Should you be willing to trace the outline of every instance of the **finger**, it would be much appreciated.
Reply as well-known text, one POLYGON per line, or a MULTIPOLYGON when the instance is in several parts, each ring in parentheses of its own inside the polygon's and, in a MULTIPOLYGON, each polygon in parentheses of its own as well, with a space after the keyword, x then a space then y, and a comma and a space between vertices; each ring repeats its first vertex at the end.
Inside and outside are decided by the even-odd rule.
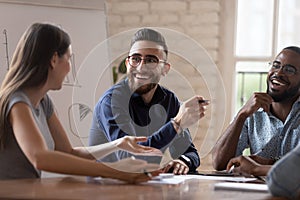
POLYGON ((234 158, 230 159, 227 165, 226 170, 229 171, 231 167, 237 165, 237 158, 234 158))
POLYGON ((257 101, 257 105, 262 108, 263 108, 264 111, 268 111, 270 106, 272 102, 266 99, 261 99, 257 101))
POLYGON ((168 163, 164 169, 164 172, 167 172, 173 167, 174 163, 175 162, 170 162, 169 165, 168 163))
POLYGON ((270 110, 270 108, 271 104, 263 104, 262 107, 265 112, 269 112, 270 110))
POLYGON ((201 118, 205 116, 205 115, 204 111, 203 113, 200 113, 199 118, 201 118))
POLYGON ((235 167, 232 169, 232 173, 241 173, 241 167, 235 167))
POLYGON ((175 174, 179 174, 179 172, 181 165, 178 163, 176 163, 174 167, 173 173, 175 174))
POLYGON ((263 93, 263 98, 267 103, 271 104, 273 102, 273 98, 268 94, 267 93, 263 93))
POLYGON ((198 104, 201 106, 206 106, 210 104, 210 101, 208 100, 204 100, 200 99, 202 100, 198 100, 198 104))
POLYGON ((167 173, 168 171, 168 169, 166 167, 162 169, 162 173, 167 173))
POLYGON ((269 111, 269 106, 270 108, 269 104, 267 107, 267 105, 263 105, 260 107, 264 110, 263 111, 268 113, 269 111))
POLYGON ((147 152, 148 150, 148 152, 156 150, 154 148, 147 146, 139 145, 135 145, 132 147, 138 151, 136 152, 147 152))
POLYGON ((163 153, 158 149, 152 148, 151 153, 150 151, 148 155, 162 156, 163 156, 163 153))
POLYGON ((255 100, 258 104, 269 105, 273 102, 273 100, 271 96, 265 93, 261 94, 255 95, 255 100))
POLYGON ((231 170, 233 166, 234 166, 232 162, 229 161, 228 165, 227 163, 226 171, 230 171, 230 168, 231 170))
POLYGON ((162 170, 155 170, 157 171, 152 171, 151 174, 153 177, 156 176, 157 176, 161 173, 163 173, 162 170))
POLYGON ((207 110, 207 106, 205 105, 200 105, 199 107, 200 109, 198 110, 202 111, 206 111, 207 110))
POLYGON ((133 150, 135 151, 133 152, 132 153, 136 155, 151 156, 159 156, 159 157, 163 156, 163 153, 159 150, 151 147, 147 148, 142 147, 138 149, 137 148, 133 150))
POLYGON ((147 141, 147 137, 142 137, 138 136, 140 137, 135 137, 135 141, 138 142, 143 142, 147 141))
POLYGON ((189 168, 187 166, 184 170, 183 174, 187 174, 189 170, 189 168))
POLYGON ((181 165, 178 171, 178 174, 181 174, 179 175, 184 174, 186 167, 183 165, 181 165))

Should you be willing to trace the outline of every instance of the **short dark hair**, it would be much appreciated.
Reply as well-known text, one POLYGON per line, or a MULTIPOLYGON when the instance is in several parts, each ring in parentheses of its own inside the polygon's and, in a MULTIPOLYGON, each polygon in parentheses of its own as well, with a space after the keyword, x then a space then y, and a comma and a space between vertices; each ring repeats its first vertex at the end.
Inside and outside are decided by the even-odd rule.
POLYGON ((290 46, 286 47, 282 50, 291 50, 299 54, 300 54, 300 48, 296 46, 290 46))
POLYGON ((142 40, 154 42, 158 44, 163 47, 163 49, 167 55, 168 53, 168 48, 166 44, 165 40, 162 34, 152 29, 146 28, 142 28, 137 31, 132 38, 131 43, 131 48, 133 44, 138 41, 142 41, 142 40))

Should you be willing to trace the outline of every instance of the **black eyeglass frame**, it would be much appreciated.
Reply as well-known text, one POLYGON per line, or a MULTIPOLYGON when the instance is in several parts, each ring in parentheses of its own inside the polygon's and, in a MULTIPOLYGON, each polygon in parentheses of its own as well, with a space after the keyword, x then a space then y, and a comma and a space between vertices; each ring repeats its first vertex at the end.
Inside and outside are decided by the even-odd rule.
POLYGON ((127 56, 127 59, 130 66, 135 68, 139 66, 142 62, 142 60, 144 65, 145 63, 145 66, 151 69, 155 69, 158 65, 160 63, 167 63, 167 61, 166 60, 162 60, 157 57, 158 56, 152 55, 147 55, 144 57, 140 55, 130 55, 132 56, 127 56), (131 57, 132 58, 135 57, 140 59, 137 64, 134 64, 133 65, 131 57), (147 59, 155 59, 155 62, 147 62, 146 58, 147 59), (151 64, 156 64, 152 66, 151 65, 151 64))
POLYGON ((280 71, 278 70, 282 69, 283 73, 287 75, 293 75, 297 74, 297 70, 298 71, 295 66, 289 64, 283 65, 283 66, 278 63, 279 62, 274 61, 273 62, 269 62, 269 66, 271 66, 270 70, 273 71, 280 71))

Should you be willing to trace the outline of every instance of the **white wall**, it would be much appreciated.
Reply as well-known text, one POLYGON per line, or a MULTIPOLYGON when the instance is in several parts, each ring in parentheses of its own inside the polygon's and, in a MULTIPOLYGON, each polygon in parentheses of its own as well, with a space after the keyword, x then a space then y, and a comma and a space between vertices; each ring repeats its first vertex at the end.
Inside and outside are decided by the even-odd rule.
MULTIPOLYGON (((76 73, 85 59, 94 48, 107 37, 106 28, 106 22, 104 10, 104 2, 102 7, 85 7, 82 9, 79 4, 69 6, 67 5, 40 5, 42 1, 30 1, 30 5, 22 3, 6 3, 0 0, 0 80, 1 82, 7 71, 7 66, 5 38, 3 31, 7 30, 8 48, 8 57, 10 61, 14 50, 19 39, 28 26, 35 22, 49 22, 58 24, 71 35, 73 52, 75 55, 75 67, 66 79, 62 90, 49 93, 52 98, 56 107, 57 112, 70 136, 73 145, 78 145, 86 140, 91 120, 94 99, 89 98, 86 96, 93 96, 97 97, 112 84, 110 70, 105 69, 106 66, 101 65, 102 61, 108 58, 99 56, 94 60, 88 62, 93 64, 82 69, 80 79, 76 79, 76 73), (99 83, 91 80, 91 84, 88 85, 89 80, 95 79, 97 75, 103 72, 109 73, 101 78, 101 86, 91 85, 99 83), (73 98, 74 88, 82 94, 76 99, 73 98), (79 138, 76 126, 81 133, 79 138), (93 74, 82 73, 88 71, 93 74), (40 2, 38 5, 31 2, 40 2), (84 119, 80 120, 82 114, 84 119)), ((106 55, 106 52, 100 52, 106 55)))

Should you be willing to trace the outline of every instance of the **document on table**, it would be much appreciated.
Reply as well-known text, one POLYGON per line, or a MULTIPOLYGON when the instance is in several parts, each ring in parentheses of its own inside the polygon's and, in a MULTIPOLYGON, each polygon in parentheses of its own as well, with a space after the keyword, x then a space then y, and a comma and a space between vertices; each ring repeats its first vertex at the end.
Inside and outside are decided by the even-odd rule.
POLYGON ((194 179, 209 180, 230 181, 228 182, 246 182, 255 181, 258 179, 254 178, 248 178, 240 176, 238 177, 217 176, 212 176, 194 175, 171 175, 163 174, 161 175, 160 175, 147 182, 147 184, 179 184, 184 182, 185 181, 194 179))
POLYGON ((222 183, 217 183, 214 185, 214 189, 217 190, 227 190, 234 191, 232 190, 239 191, 245 191, 262 192, 268 192, 268 188, 266 184, 248 183, 243 183, 225 182, 220 182, 222 183))
MULTIPOLYGON (((190 175, 192 174, 184 175, 175 175, 171 173, 163 173, 158 176, 152 178, 154 179, 142 184, 173 184, 173 185, 182 183, 186 181, 194 179, 207 180, 214 180, 232 182, 237 182, 242 183, 255 181, 258 179, 256 178, 248 178, 241 176, 231 176, 233 177, 225 176, 215 176, 195 175, 190 175)), ((115 179, 107 178, 95 177, 97 178, 93 178, 93 181, 103 184, 122 184, 126 183, 126 182, 115 179)))
POLYGON ((150 180, 145 184, 179 184, 184 182, 185 181, 191 179, 185 175, 178 175, 168 174, 170 175, 164 174, 160 174, 159 176, 155 177, 151 180, 150 180))
POLYGON ((238 182, 246 182, 255 181, 258 179, 253 177, 250 177, 250 178, 242 176, 217 176, 209 175, 211 176, 203 175, 186 175, 192 177, 196 179, 207 180, 216 180, 221 181, 238 182))

